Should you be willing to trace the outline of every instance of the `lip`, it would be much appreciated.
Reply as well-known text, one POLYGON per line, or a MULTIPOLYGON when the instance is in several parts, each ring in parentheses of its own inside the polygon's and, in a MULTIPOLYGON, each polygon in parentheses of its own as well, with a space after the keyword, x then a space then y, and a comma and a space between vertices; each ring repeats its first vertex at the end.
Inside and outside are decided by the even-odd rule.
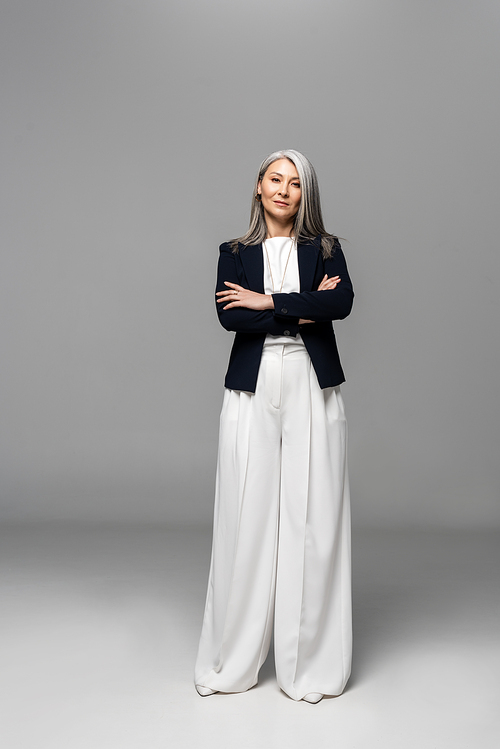
POLYGON ((277 205, 287 207, 290 205, 286 203, 281 201, 272 201, 277 205))

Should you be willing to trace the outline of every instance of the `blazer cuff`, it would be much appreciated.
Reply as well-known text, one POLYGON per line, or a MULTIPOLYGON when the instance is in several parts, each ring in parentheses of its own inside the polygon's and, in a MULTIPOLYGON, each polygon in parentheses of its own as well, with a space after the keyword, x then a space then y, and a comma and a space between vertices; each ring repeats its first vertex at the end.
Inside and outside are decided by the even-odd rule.
POLYGON ((273 294, 272 297, 274 305, 274 315, 279 318, 281 318, 288 323, 292 324, 292 322, 297 324, 298 328, 298 323, 299 317, 290 313, 289 308, 288 310, 286 299, 288 295, 282 294, 273 294))
POLYGON ((272 335, 281 335, 289 337, 295 337, 299 332, 298 318, 293 318, 289 320, 276 320, 280 328, 279 332, 275 332, 273 331, 272 335))
POLYGON ((274 314, 276 323, 284 325, 282 335, 295 337, 299 332, 299 318, 293 315, 289 315, 288 310, 285 304, 279 304, 276 295, 272 295, 274 306, 274 314))

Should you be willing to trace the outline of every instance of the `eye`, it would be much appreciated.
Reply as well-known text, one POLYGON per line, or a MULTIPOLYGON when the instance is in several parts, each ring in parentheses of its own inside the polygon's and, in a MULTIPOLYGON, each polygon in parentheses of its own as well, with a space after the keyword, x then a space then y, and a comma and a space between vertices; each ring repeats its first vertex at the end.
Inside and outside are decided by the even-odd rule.
POLYGON ((275 182, 279 182, 279 178, 275 177, 273 177, 272 179, 271 177, 271 181, 275 182))

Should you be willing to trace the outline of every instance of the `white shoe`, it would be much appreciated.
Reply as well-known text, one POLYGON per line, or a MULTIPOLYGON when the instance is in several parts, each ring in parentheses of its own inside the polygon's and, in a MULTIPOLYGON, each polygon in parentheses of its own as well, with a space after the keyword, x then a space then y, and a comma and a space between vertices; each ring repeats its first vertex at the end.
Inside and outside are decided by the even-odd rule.
POLYGON ((316 704, 322 700, 324 696, 322 693, 311 692, 311 693, 306 694, 302 699, 307 702, 312 704, 316 704))
POLYGON ((200 696, 204 697, 212 695, 217 693, 217 690, 210 689, 210 688, 198 685, 195 685, 197 691, 200 696))

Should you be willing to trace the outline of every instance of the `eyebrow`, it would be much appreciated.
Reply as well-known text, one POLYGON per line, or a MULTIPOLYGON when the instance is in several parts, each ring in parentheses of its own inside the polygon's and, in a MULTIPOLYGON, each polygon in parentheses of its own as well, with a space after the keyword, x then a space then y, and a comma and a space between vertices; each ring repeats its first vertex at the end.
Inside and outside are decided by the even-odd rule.
MULTIPOLYGON (((283 177, 283 175, 281 173, 274 171, 269 174, 274 174, 278 176, 283 177)), ((299 177, 293 177, 290 179, 299 181, 299 177)))

